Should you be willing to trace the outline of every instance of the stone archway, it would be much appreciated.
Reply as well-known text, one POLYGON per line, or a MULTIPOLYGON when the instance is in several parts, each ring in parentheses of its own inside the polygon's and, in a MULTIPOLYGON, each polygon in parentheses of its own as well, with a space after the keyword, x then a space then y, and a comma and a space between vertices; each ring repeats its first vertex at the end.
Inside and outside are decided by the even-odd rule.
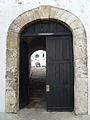
POLYGON ((74 59, 74 110, 76 114, 86 114, 88 110, 88 89, 87 91, 88 85, 88 79, 87 60, 87 43, 85 31, 84 27, 81 22, 76 16, 69 12, 63 9, 57 8, 50 6, 41 6, 35 9, 31 10, 30 10, 17 17, 11 24, 8 30, 7 42, 6 57, 6 107, 5 105, 6 112, 17 112, 19 109, 19 91, 18 87, 19 83, 19 44, 19 37, 21 32, 24 28, 25 25, 35 20, 46 19, 54 19, 59 20, 68 25, 71 30, 73 35, 73 41, 74 59))

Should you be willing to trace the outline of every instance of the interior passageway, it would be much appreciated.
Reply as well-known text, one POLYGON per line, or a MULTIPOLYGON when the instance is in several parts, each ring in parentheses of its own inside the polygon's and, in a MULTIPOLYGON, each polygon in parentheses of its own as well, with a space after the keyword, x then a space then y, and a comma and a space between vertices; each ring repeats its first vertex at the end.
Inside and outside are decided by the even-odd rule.
POLYGON ((20 53, 20 89, 19 87, 20 94, 19 98, 20 102, 19 106, 21 107, 19 108, 25 108, 25 107, 29 109, 41 109, 46 110, 46 89, 45 91, 46 85, 46 53, 44 56, 43 51, 45 54, 45 48, 46 50, 45 45, 46 47, 45 42, 46 44, 45 39, 45 37, 31 37, 33 38, 23 39, 21 40, 20 53), (37 55, 36 57, 33 61, 33 63, 31 59, 32 59, 33 52, 34 54, 36 50, 37 52, 39 49, 39 54, 41 54, 42 58, 40 58, 40 61, 38 57, 37 55))
POLYGON ((33 68, 32 70, 32 74, 30 80, 30 97, 29 101, 30 99, 29 104, 27 107, 30 108, 45 109, 46 109, 46 94, 45 90, 46 82, 46 78, 45 74, 46 72, 45 68, 33 68))
POLYGON ((46 56, 45 51, 40 50, 35 52, 31 55, 31 62, 30 60, 31 64, 30 62, 31 65, 30 70, 31 68, 30 75, 30 80, 29 78, 30 82, 30 87, 29 91, 30 89, 30 94, 29 103, 27 107, 28 108, 42 109, 46 109, 46 89, 45 91, 46 87, 46 56), (38 65, 36 64, 39 63, 38 65), (40 63, 40 67, 39 65, 40 63))

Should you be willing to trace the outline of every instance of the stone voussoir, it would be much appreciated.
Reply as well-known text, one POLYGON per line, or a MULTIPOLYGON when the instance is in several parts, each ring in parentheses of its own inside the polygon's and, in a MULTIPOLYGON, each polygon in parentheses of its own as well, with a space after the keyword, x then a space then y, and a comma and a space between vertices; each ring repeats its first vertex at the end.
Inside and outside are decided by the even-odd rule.
POLYGON ((55 17, 58 13, 59 12, 59 8, 51 7, 50 12, 50 17, 51 19, 55 19, 55 17))
POLYGON ((10 48, 14 49, 15 47, 15 50, 18 46, 18 35, 19 37, 18 33, 12 32, 14 31, 9 31, 7 38, 7 48, 10 48))
MULTIPOLYGON (((26 21, 27 23, 31 22, 35 20, 34 13, 33 12, 35 11, 32 10, 28 10, 30 11, 25 12, 26 18, 27 20, 26 21)), ((23 14, 22 16, 24 17, 23 14)))
POLYGON ((56 15, 56 17, 55 15, 56 19, 60 19, 61 21, 66 22, 66 20, 72 15, 66 11, 65 12, 62 8, 56 15))
POLYGON ((40 19, 49 19, 50 17, 50 11, 51 7, 49 6, 40 6, 39 11, 40 19))
MULTIPOLYGON (((65 24, 68 24, 71 28, 71 25, 74 21, 78 21, 78 18, 74 15, 71 13, 70 12, 71 16, 69 17, 68 18, 65 22, 67 23, 65 24)), ((72 28, 72 30, 73 30, 73 29, 72 28)))
POLYGON ((39 8, 35 8, 37 9, 32 10, 33 15, 35 20, 36 20, 40 19, 40 15, 39 11, 40 13, 39 8))
POLYGON ((12 23, 15 24, 17 27, 18 25, 19 31, 17 32, 21 32, 20 31, 23 27, 25 25, 28 23, 26 20, 30 21, 28 20, 26 15, 21 15, 16 19, 17 20, 12 23))
POLYGON ((18 33, 20 30, 19 26, 13 22, 12 23, 10 26, 8 31, 15 32, 13 33, 18 33))
POLYGON ((74 31, 74 29, 83 28, 81 23, 80 20, 76 20, 71 23, 70 24, 71 27, 74 31))

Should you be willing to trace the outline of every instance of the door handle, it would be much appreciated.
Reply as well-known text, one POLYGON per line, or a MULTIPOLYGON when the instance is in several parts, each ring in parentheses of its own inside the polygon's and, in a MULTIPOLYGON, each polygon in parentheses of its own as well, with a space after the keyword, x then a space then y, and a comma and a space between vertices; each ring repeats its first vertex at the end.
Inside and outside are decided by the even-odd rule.
POLYGON ((46 86, 46 92, 50 92, 50 85, 48 83, 46 86))

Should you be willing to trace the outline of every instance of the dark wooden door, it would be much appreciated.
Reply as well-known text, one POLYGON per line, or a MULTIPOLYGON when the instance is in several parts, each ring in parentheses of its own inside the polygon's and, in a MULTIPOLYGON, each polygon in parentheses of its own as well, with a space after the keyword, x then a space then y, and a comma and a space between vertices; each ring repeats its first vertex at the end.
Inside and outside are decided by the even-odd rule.
POLYGON ((73 51, 72 40, 72 36, 53 36, 51 36, 46 37, 46 51, 47 59, 46 57, 47 67, 46 73, 47 83, 47 110, 50 111, 73 111, 74 101, 74 90, 73 69, 73 51))
POLYGON ((22 108, 26 106, 28 104, 29 100, 29 67, 28 52, 28 46, 21 38, 20 45, 20 52, 19 56, 20 54, 19 68, 19 107, 22 108))

